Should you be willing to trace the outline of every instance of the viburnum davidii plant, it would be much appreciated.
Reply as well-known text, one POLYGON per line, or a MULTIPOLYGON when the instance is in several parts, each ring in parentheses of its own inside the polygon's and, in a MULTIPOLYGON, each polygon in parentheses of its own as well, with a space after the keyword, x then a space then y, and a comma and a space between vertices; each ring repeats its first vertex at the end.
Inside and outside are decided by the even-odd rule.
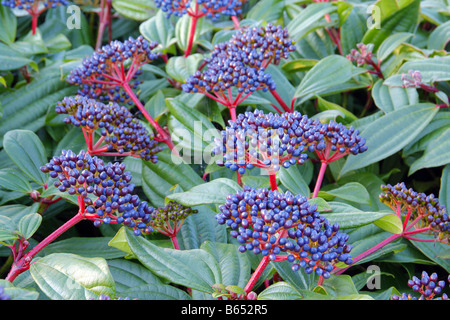
POLYGON ((443 1, 235 1, 2 1, 0 7, 0 283, 0 300, 217 300, 304 300, 448 300, 450 265, 450 225, 448 209, 450 202, 450 61, 448 36, 450 11, 443 1))

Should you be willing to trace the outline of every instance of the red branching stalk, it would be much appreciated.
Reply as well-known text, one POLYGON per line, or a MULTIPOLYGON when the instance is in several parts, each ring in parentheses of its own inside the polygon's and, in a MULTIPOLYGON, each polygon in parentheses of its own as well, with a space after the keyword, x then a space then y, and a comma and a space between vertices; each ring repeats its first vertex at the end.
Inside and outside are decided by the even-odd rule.
MULTIPOLYGON (((111 28, 111 19, 112 21, 111 10, 112 4, 111 0, 101 0, 100 6, 99 19, 99 24, 96 43, 96 50, 97 50, 101 47, 102 43, 102 41, 105 29, 107 25, 111 28)), ((109 32, 109 40, 111 40, 111 32, 109 32)))
POLYGON ((27 253, 22 252, 27 248, 23 246, 24 242, 19 240, 19 250, 16 252, 15 248, 11 248, 13 253, 14 261, 13 265, 9 273, 6 278, 7 281, 13 282, 16 277, 25 271, 28 270, 35 255, 69 229, 74 226, 81 221, 85 219, 91 220, 96 218, 92 216, 85 214, 85 207, 84 200, 78 195, 79 210, 77 214, 44 239, 44 240, 34 247, 27 253))
MULTIPOLYGON (((381 249, 390 243, 402 237, 409 240, 413 241, 428 242, 435 242, 437 239, 423 239, 411 236, 417 234, 422 234, 426 233, 431 230, 431 226, 423 227, 417 227, 417 225, 424 217, 424 215, 419 213, 418 217, 416 217, 411 223, 410 218, 412 213, 409 208, 405 215, 405 219, 402 226, 402 232, 398 234, 393 234, 373 247, 363 252, 357 256, 353 260, 353 264, 345 268, 337 268, 332 271, 332 273, 337 274, 342 274, 346 270, 356 263, 367 257, 377 251, 381 249)), ((399 203, 395 203, 393 206, 394 211, 398 217, 402 217, 402 211, 403 207, 399 203)))
POLYGON ((191 53, 193 45, 198 19, 203 16, 199 11, 199 6, 197 2, 196 2, 194 11, 188 10, 188 14, 190 15, 191 19, 190 29, 189 32, 188 45, 184 55, 184 57, 188 57, 191 53))
POLYGON ((273 96, 277 101, 286 113, 287 112, 291 112, 291 110, 286 104, 284 101, 279 95, 276 90, 270 90, 270 91, 273 96))

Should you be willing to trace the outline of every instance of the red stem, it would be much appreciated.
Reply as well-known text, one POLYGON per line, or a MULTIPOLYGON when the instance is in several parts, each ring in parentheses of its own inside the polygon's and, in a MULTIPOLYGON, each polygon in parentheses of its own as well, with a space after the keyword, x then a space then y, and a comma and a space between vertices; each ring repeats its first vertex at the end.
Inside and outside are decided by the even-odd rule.
MULTIPOLYGON (((376 245, 370 249, 362 253, 353 259, 353 263, 352 265, 366 257, 388 244, 402 236, 402 234, 394 234, 389 237, 383 241, 376 245)), ((340 274, 349 268, 350 266, 347 267, 342 269, 337 270, 337 272, 333 272, 336 274, 340 274)))
POLYGON ((192 48, 195 34, 198 18, 198 8, 199 6, 197 2, 195 8, 195 12, 194 14, 190 14, 191 18, 191 24, 189 33, 188 46, 185 52, 184 57, 188 57, 191 53, 192 48))
POLYGON ((97 50, 101 47, 104 31, 108 20, 107 19, 107 13, 106 11, 105 0, 101 0, 99 16, 99 26, 97 35, 96 46, 96 50, 97 50))
POLYGON ((229 108, 230 112, 231 120, 235 122, 236 122, 236 107, 234 106, 230 106, 229 108))
POLYGON ((267 256, 264 256, 254 273, 252 275, 244 289, 248 294, 251 291, 258 280, 260 276, 270 262, 269 257, 269 255, 265 255, 267 256))
POLYGON ((290 111, 290 109, 279 95, 276 90, 270 90, 270 91, 273 96, 277 101, 286 113, 290 111))
POLYGON ((276 176, 274 172, 269 172, 269 176, 271 188, 272 191, 274 191, 278 189, 277 185, 276 176))
POLYGON ((317 197, 321 187, 326 169, 328 164, 327 161, 322 161, 319 173, 314 190, 312 198, 316 198, 317 197))
POLYGON ((85 218, 80 210, 76 215, 65 223, 55 231, 48 236, 20 259, 19 261, 14 264, 6 278, 7 281, 13 282, 16 277, 23 272, 29 269, 31 261, 36 254, 66 231, 85 218))
POLYGON ((35 14, 32 14, 32 35, 35 35, 38 23, 38 21, 39 15, 35 14))
POLYGON ((171 150, 176 152, 176 149, 174 149, 174 145, 170 137, 166 131, 162 128, 160 126, 150 115, 137 97, 132 90, 127 82, 123 82, 122 86, 125 91, 130 97, 135 104, 142 113, 144 116, 157 131, 160 137, 159 138, 162 142, 166 143, 170 149, 171 150))
POLYGON ((180 248, 177 238, 176 234, 169 236, 171 240, 174 247, 174 249, 180 250, 180 248))
POLYGON ((238 18, 236 17, 238 16, 231 16, 231 18, 234 24, 234 28, 237 29, 241 28, 240 27, 240 22, 238 18))

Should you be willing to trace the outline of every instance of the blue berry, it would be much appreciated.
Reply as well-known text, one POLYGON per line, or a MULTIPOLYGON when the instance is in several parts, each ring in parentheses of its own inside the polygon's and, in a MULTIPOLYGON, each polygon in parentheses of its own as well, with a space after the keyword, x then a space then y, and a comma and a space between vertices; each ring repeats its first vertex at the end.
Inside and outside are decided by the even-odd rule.
POLYGON ((51 7, 53 8, 59 5, 63 5, 66 6, 70 4, 70 2, 65 0, 2 0, 1 3, 3 5, 12 8, 16 8, 30 10, 32 5, 33 6, 37 3, 41 3, 46 7, 51 7))
MULTIPOLYGON (((222 15, 231 16, 235 16, 243 13, 241 8, 243 1, 235 0, 197 0, 197 4, 201 6, 200 14, 207 17, 212 19, 214 21, 218 20, 222 15)), ((161 9, 165 13, 167 18, 173 15, 180 17, 192 11, 190 11, 192 0, 155 0, 156 7, 161 9)))
POLYGON ((266 256, 274 262, 280 254, 287 252, 286 260, 293 263, 292 267, 294 271, 304 267, 306 272, 314 272, 325 277, 329 277, 334 264, 339 260, 349 264, 353 263, 349 253, 353 247, 347 243, 348 235, 340 232, 337 224, 331 225, 317 210, 317 206, 309 204, 308 199, 300 195, 294 195, 289 192, 283 193, 263 188, 256 189, 244 185, 243 191, 239 191, 235 194, 229 194, 225 203, 219 206, 219 212, 216 216, 218 223, 232 227, 230 235, 243 244, 238 248, 241 253, 251 249, 256 254, 266 256), (295 223, 286 223, 290 221, 295 221, 295 223))
POLYGON ((0 300, 11 300, 11 297, 7 294, 5 293, 4 288, 3 286, 0 286, 0 300))
POLYGON ((265 114, 259 110, 238 115, 236 121, 230 121, 228 126, 221 133, 222 139, 215 139, 216 146, 213 151, 216 156, 222 155, 224 157, 216 162, 220 165, 243 174, 246 169, 256 166, 271 171, 278 171, 280 167, 278 163, 282 162, 284 167, 289 167, 294 164, 303 164, 307 157, 307 150, 314 150, 324 136, 317 128, 321 128, 320 122, 312 120, 296 111, 292 113, 275 114, 271 113, 265 114))
MULTIPOLYGON (((415 292, 421 295, 418 297, 409 293, 410 294, 402 293, 400 296, 396 295, 392 295, 392 300, 448 300, 448 296, 444 293, 439 298, 437 295, 441 294, 442 290, 446 285, 445 281, 438 281, 438 276, 436 272, 430 275, 425 271, 423 271, 420 279, 413 275, 412 279, 408 280, 407 285, 415 292)), ((450 282, 450 275, 447 280, 450 282)))
POLYGON ((162 150, 156 141, 152 132, 147 131, 140 121, 134 117, 130 111, 125 107, 113 102, 110 102, 105 104, 89 98, 78 95, 74 97, 66 97, 56 105, 55 110, 58 114, 67 114, 66 123, 70 123, 77 127, 81 127, 88 131, 92 131, 99 130, 104 140, 105 145, 111 150, 115 149, 120 153, 129 152, 134 156, 156 163, 158 159, 156 154, 162 150))
POLYGON ((389 184, 380 186, 382 191, 379 197, 380 201, 390 207, 395 211, 398 207, 403 208, 403 211, 410 211, 411 213, 409 217, 411 220, 420 219, 424 226, 430 226, 430 232, 435 235, 437 241, 449 244, 450 238, 450 222, 446 207, 439 203, 439 199, 432 194, 428 195, 424 193, 417 192, 410 188, 406 187, 405 183, 401 182, 393 186, 389 184))
POLYGON ((124 223, 132 228, 140 222, 149 223, 153 208, 149 207, 146 202, 141 202, 138 196, 133 194, 134 186, 131 182, 132 176, 126 169, 125 164, 117 162, 113 163, 105 163, 99 158, 90 155, 83 151, 78 154, 76 154, 70 150, 62 150, 61 156, 56 156, 51 159, 49 163, 41 167, 41 172, 52 173, 56 173, 54 185, 62 190, 65 184, 73 184, 72 192, 83 199, 86 208, 84 214, 95 215, 99 218, 88 217, 94 220, 94 224, 98 227, 103 223, 110 224, 114 219, 118 223, 124 223), (83 189, 91 187, 92 192, 89 194, 83 189), (91 194, 95 200, 90 199, 91 194))
POLYGON ((123 42, 116 40, 104 46, 96 51, 90 56, 84 59, 81 66, 75 69, 67 76, 66 81, 71 84, 79 86, 78 94, 84 96, 104 102, 110 101, 125 104, 131 104, 131 100, 127 93, 123 90, 122 83, 122 78, 130 72, 133 76, 127 80, 131 88, 136 88, 140 82, 136 79, 142 72, 139 67, 160 57, 160 54, 151 51, 158 46, 158 42, 149 42, 141 36, 135 39, 131 37, 123 42), (133 60, 131 66, 123 64, 129 60, 133 60), (119 75, 116 73, 119 69, 119 75), (123 69, 123 75, 121 75, 123 69))

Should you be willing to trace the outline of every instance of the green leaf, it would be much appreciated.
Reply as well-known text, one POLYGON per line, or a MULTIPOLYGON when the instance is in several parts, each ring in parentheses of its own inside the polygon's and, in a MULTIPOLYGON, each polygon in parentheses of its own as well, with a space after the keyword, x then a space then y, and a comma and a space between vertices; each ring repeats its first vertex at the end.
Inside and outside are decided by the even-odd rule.
POLYGON ((293 287, 300 293, 303 295, 313 292, 309 290, 313 289, 317 284, 318 276, 315 275, 315 273, 309 274, 304 273, 306 272, 300 271, 294 272, 292 269, 292 264, 286 260, 282 261, 270 263, 276 271, 281 277, 285 281, 293 287))
POLYGON ((0 60, 3 62, 0 66, 0 71, 15 70, 27 65, 32 65, 35 69, 37 66, 35 62, 22 55, 21 53, 2 43, 0 43, 0 60))
MULTIPOLYGON (((39 292, 38 292, 34 290, 30 290, 22 288, 14 287, 5 287, 4 290, 5 295, 9 296, 11 300, 16 300, 21 301, 19 300, 25 301, 38 300, 39 296, 39 292)), ((3 287, 3 283, 0 283, 2 285, 3 287)))
POLYGON ((450 164, 449 164, 444 167, 444 168, 442 172, 441 180, 440 184, 439 199, 442 204, 446 206, 446 208, 450 208, 450 164))
POLYGON ((316 197, 308 200, 308 203, 312 205, 317 205, 317 210, 320 212, 324 212, 331 211, 332 209, 330 205, 327 201, 320 197, 316 197))
POLYGON ((359 183, 355 182, 351 182, 337 188, 329 190, 323 191, 319 191, 319 196, 327 200, 333 200, 335 197, 354 202, 364 204, 370 204, 370 196, 365 187, 359 183))
POLYGON ((4 148, 6 152, 11 159, 19 168, 23 172, 31 179, 40 185, 44 185, 48 180, 47 175, 40 171, 40 167, 47 163, 46 153, 42 142, 32 131, 26 130, 14 130, 6 133, 4 137, 4 148))
POLYGON ((223 204, 225 201, 228 194, 232 193, 236 193, 237 191, 242 189, 236 182, 230 179, 226 178, 219 178, 209 182, 196 186, 184 192, 171 194, 166 197, 169 199, 175 201, 183 205, 188 206, 195 206, 205 204, 223 204))
POLYGON ((375 51, 382 43, 386 39, 394 33, 403 32, 412 32, 414 31, 419 20, 420 6, 420 0, 403 0, 399 1, 385 0, 379 0, 373 5, 379 10, 374 10, 375 15, 380 11, 380 17, 374 17, 376 23, 365 34, 362 40, 362 42, 366 44, 370 43, 374 44, 375 51))
POLYGON ((9 93, 2 95, 3 116, 0 120, 0 146, 3 146, 3 138, 7 131, 18 129, 36 131, 44 126, 48 109, 55 105, 66 96, 74 94, 77 90, 76 86, 71 86, 61 79, 60 71, 58 67, 50 68, 44 68, 35 76, 31 82, 9 93))
POLYGON ((271 285, 262 291, 258 296, 258 300, 298 300, 304 298, 293 286, 286 282, 281 281, 271 285))
POLYGON ((442 57, 436 56, 432 58, 409 61, 403 64, 398 71, 397 74, 393 75, 385 80, 384 84, 388 86, 395 87, 402 86, 403 82, 401 78, 402 73, 408 74, 409 70, 415 70, 420 72, 422 77, 422 82, 428 84, 441 81, 450 81, 450 56, 446 56, 442 57))
POLYGON ((304 37, 309 33, 315 30, 324 26, 329 25, 326 21, 324 16, 331 13, 335 12, 338 8, 328 3, 313 3, 310 4, 290 21, 287 26, 286 26, 289 32, 290 37, 293 41, 297 42, 304 37))
POLYGON ((324 280, 322 287, 326 291, 327 295, 335 297, 351 295, 358 294, 358 291, 355 286, 351 278, 351 276, 347 275, 334 275, 328 279, 324 280))
POLYGON ((127 297, 131 299, 146 300, 192 300, 191 296, 187 292, 177 288, 171 285, 163 284, 147 284, 139 286, 130 288, 120 293, 120 297, 127 297))
POLYGON ((415 104, 419 102, 419 96, 418 92, 416 88, 391 87, 383 84, 383 80, 379 79, 374 85, 372 89, 372 96, 374 100, 375 105, 381 110, 385 113, 387 113, 405 106, 415 104))
POLYGON ((220 133, 211 122, 206 115, 187 105, 178 99, 166 98, 166 105, 171 114, 169 121, 169 126, 174 144, 178 151, 182 151, 183 157, 186 163, 191 163, 193 157, 195 163, 202 163, 202 161, 209 163, 215 160, 211 155, 212 150, 215 146, 214 139, 220 137, 220 133))
POLYGON ((382 42, 376 53, 376 56, 379 62, 380 61, 385 60, 400 44, 404 42, 410 38, 414 36, 414 34, 413 33, 403 32, 398 32, 400 33, 395 33, 391 35, 382 42))
POLYGON ((174 28, 169 19, 166 18, 164 12, 160 9, 156 14, 146 21, 139 25, 139 29, 140 33, 149 41, 156 41, 162 48, 164 53, 168 48, 174 41, 174 28))
POLYGON ((387 212, 370 212, 358 210, 358 209, 346 204, 337 202, 329 202, 332 209, 331 212, 323 212, 324 215, 331 224, 338 223, 341 229, 356 228, 373 223, 391 213, 387 212))
POLYGON ((30 213, 32 214, 28 214, 21 218, 18 224, 18 232, 26 239, 30 239, 33 235, 37 230, 41 224, 42 220, 42 216, 40 214, 36 213, 30 213))
POLYGON ((284 72, 291 73, 295 73, 309 70, 316 65, 319 61, 320 60, 312 59, 296 59, 298 60, 289 61, 284 64, 283 64, 282 68, 284 72))
POLYGON ((136 237, 127 230, 126 237, 131 249, 139 261, 157 275, 174 283, 207 293, 213 293, 212 285, 216 283, 222 283, 221 279, 220 268, 216 260, 211 254, 206 251, 201 249, 185 250, 170 249, 158 247, 142 237, 136 237))
POLYGON ((427 125, 438 111, 433 104, 427 103, 422 103, 404 107, 391 112, 377 119, 367 126, 360 134, 366 141, 367 151, 361 154, 348 157, 340 173, 341 176, 353 170, 359 169, 386 158, 400 150, 415 138, 427 125))
POLYGON ((30 269, 31 275, 41 290, 52 300, 82 300, 95 299, 101 294, 115 297, 115 283, 109 271, 106 260, 99 258, 87 258, 76 255, 63 253, 56 253, 44 257, 31 264, 30 269))
MULTIPOLYGON (((186 51, 188 45, 191 27, 193 20, 190 16, 186 14, 179 18, 175 26, 175 36, 177 45, 181 50, 186 51)), ((193 45, 195 44, 199 37, 202 31, 202 26, 206 19, 198 19, 197 22, 193 39, 193 45)))
POLYGON ((262 0, 254 3, 246 15, 246 19, 249 19, 257 21, 274 21, 278 19, 282 13, 286 2, 279 0, 262 0), (268 7, 271 10, 267 10, 268 7))
POLYGON ((29 193, 33 190, 28 180, 19 172, 13 169, 6 168, 0 170, 0 187, 6 189, 25 193, 29 193))
POLYGON ((326 92, 331 88, 341 86, 352 78, 365 71, 362 69, 354 67, 350 61, 344 57, 336 55, 331 55, 321 60, 310 70, 309 70, 294 93, 294 97, 300 98, 304 101, 316 95, 326 92))
POLYGON ((140 0, 112 0, 112 5, 115 10, 120 14, 127 18, 134 20, 141 21, 148 19, 152 16, 155 9, 154 3, 152 1, 140 0))
POLYGON ((114 237, 108 242, 108 245, 115 248, 120 250, 128 254, 128 256, 133 255, 133 252, 130 247, 127 240, 126 236, 127 228, 125 227, 121 227, 114 237))
POLYGON ((440 25, 435 29, 432 31, 428 38, 427 48, 431 50, 444 50, 450 38, 450 20, 445 23, 440 25))
POLYGON ((10 8, 6 7, 8 6, 0 6, 0 41, 2 41, 8 44, 14 42, 16 37, 17 21, 17 19, 10 8))
POLYGON ((343 120, 341 116, 342 121, 338 122, 349 123, 358 119, 359 118, 346 109, 337 104, 327 101, 319 96, 316 96, 318 102, 317 106, 320 111, 335 110, 339 111, 340 112, 344 115, 343 120))
POLYGON ((139 287, 147 285, 156 285, 163 284, 162 280, 141 264, 135 260, 123 259, 112 259, 107 261, 109 269, 114 279, 116 286, 116 295, 121 297, 122 292, 126 291, 135 287, 139 287))
POLYGON ((386 215, 380 219, 374 222, 375 225, 384 230, 391 233, 396 234, 401 234, 403 231, 403 227, 401 219, 396 215, 394 214, 390 214, 386 215))
POLYGON ((409 171, 409 176, 420 169, 427 168, 438 167, 450 163, 450 142, 449 138, 450 132, 450 128, 443 128, 434 136, 433 140, 428 143, 423 155, 418 159, 411 164, 409 171))
POLYGON ((195 206, 198 213, 191 215, 184 221, 181 229, 177 235, 178 242, 181 249, 198 249, 206 241, 227 243, 228 231, 223 226, 218 224, 215 215, 218 213, 207 205, 195 206))
MULTIPOLYGON (((344 56, 350 53, 352 49, 356 48, 356 45, 361 42, 361 40, 367 30, 367 21, 366 17, 361 14, 357 12, 357 8, 352 8, 350 13, 343 24, 342 24, 340 29, 341 43, 342 50, 344 56)), ((347 2, 344 3, 348 4, 347 2)))
MULTIPOLYGON (((18 239, 18 235, 12 231, 8 229, 4 228, 0 225, 0 244, 3 242, 7 241, 14 240, 18 239)), ((0 221, 1 223, 1 219, 0 221)))
POLYGON ((200 64, 203 59, 203 55, 196 53, 188 56, 189 57, 177 56, 173 57, 169 59, 166 65, 166 71, 169 76, 174 79, 182 83, 185 83, 188 77, 193 74, 197 71, 200 64))
MULTIPOLYGON (((446 254, 448 254, 448 244, 437 242, 412 241, 411 242, 412 244, 431 260, 438 264, 442 267, 450 274, 450 265, 448 259, 445 258, 446 254)), ((434 235, 425 235, 420 233, 414 235, 415 238, 419 238, 429 240, 434 239, 434 235)))
POLYGON ((427 126, 418 136, 403 149, 402 153, 403 157, 407 157, 416 153, 420 153, 424 151, 428 148, 428 145, 432 144, 436 138, 440 136, 442 131, 450 127, 450 113, 446 112, 438 112, 431 122, 427 126))
POLYGON ((247 255, 244 255, 238 251, 237 245, 226 243, 221 243, 206 241, 201 245, 201 249, 206 251, 215 257, 220 267, 222 278, 222 283, 239 287, 240 288, 245 286, 250 278, 251 270, 251 264, 247 255))
POLYGON ((278 174, 281 183, 290 191, 295 195, 300 194, 308 198, 310 194, 310 190, 308 185, 301 174, 297 166, 291 166, 289 169, 281 168, 278 174))
POLYGON ((124 256, 123 252, 113 247, 107 246, 113 239, 109 237, 96 237, 92 238, 86 237, 72 237, 70 238, 54 242, 50 244, 43 249, 43 252, 47 255, 61 252, 74 254, 89 258, 99 257, 106 259, 111 259, 120 258, 124 256))
POLYGON ((144 191, 150 202, 155 206, 165 206, 165 196, 174 193, 171 189, 175 186, 179 186, 183 190, 187 190, 204 182, 200 176, 195 172, 191 166, 184 162, 179 163, 174 161, 169 151, 164 151, 159 153, 158 154, 158 162, 155 164, 147 162, 143 162, 142 171, 142 186, 144 191))

